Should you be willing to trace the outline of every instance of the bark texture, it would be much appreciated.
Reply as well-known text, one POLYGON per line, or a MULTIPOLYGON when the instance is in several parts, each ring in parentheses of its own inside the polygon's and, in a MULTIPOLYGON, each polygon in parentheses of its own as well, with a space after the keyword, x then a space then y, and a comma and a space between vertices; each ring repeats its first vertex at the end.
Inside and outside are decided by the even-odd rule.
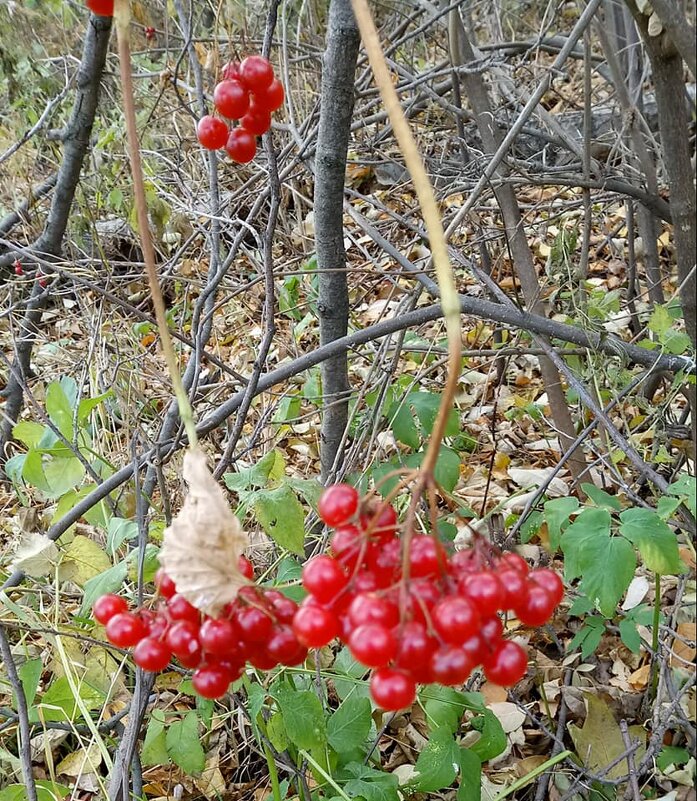
MULTIPOLYGON (((314 215, 319 287, 320 344, 325 345, 346 335, 348 328, 349 302, 344 244, 343 207, 346 160, 354 102, 354 80, 360 37, 349 0, 331 0, 322 76, 320 116, 315 167, 314 215)), ((325 361, 322 365, 323 414, 321 432, 321 462, 322 480, 326 481, 331 474, 337 459, 348 420, 348 398, 349 388, 346 351, 325 361)))

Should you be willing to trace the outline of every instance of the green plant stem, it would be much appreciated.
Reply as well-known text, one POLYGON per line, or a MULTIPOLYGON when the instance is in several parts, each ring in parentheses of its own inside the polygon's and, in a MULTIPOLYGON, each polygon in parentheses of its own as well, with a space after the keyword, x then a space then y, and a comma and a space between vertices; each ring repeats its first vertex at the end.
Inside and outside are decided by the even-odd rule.
POLYGON ((298 754, 302 757, 311 765, 339 795, 345 801, 351 801, 344 791, 327 771, 304 749, 300 749, 298 754))
POLYGON ((538 776, 545 772, 550 768, 572 755, 572 751, 565 750, 535 768, 530 772, 512 784, 495 797, 494 801, 500 801, 530 783, 538 776))
POLYGON ((114 19, 116 24, 124 111, 129 157, 132 175, 135 207, 142 251, 164 357, 178 406, 180 416, 186 432, 190 448, 195 447, 198 441, 193 416, 193 412, 183 385, 166 318, 166 311, 155 265, 155 253, 149 223, 136 121, 129 40, 130 4, 127 0, 115 0, 114 19))
POLYGON ((652 667, 651 700, 655 701, 657 695, 659 674, 659 662, 658 658, 659 638, 660 610, 660 599, 661 589, 660 584, 661 574, 655 573, 655 592, 652 627, 653 625, 652 636, 652 648, 653 654, 652 667))
POLYGON ((276 764, 268 746, 264 744, 263 748, 269 772, 273 796, 274 801, 283 801, 276 764))
POLYGON ((421 467, 426 483, 431 483, 432 472, 437 460, 449 413, 459 381, 462 345, 459 302, 441 219, 433 189, 393 84, 367 0, 352 0, 353 9, 372 70, 408 171, 411 177, 422 212, 429 239, 445 319, 448 342, 448 374, 438 413, 421 467))

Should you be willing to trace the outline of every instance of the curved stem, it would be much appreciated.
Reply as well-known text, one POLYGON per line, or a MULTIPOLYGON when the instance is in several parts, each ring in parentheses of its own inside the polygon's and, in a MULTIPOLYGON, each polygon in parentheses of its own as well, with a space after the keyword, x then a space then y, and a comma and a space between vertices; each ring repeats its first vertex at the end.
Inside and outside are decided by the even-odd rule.
POLYGON ((114 19, 116 24, 124 111, 129 157, 132 174, 134 197, 139 233, 148 282, 151 294, 164 357, 177 402, 181 419, 191 448, 198 443, 192 408, 183 385, 166 318, 166 311, 155 265, 155 253, 149 223, 136 122, 129 41, 130 5, 128 0, 115 0, 114 19))
POLYGON ((372 70, 407 168, 411 177, 422 212, 429 240, 445 318, 448 343, 448 374, 438 413, 421 467, 424 475, 429 477, 436 463, 448 416, 459 381, 462 348, 461 337, 459 300, 448 253, 447 245, 435 196, 421 157, 405 116, 391 78, 367 0, 352 0, 352 5, 372 70))

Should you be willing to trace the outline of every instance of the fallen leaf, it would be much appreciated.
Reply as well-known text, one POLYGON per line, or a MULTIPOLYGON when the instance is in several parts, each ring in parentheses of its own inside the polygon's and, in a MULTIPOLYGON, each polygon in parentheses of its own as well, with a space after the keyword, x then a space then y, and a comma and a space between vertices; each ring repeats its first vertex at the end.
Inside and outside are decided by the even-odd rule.
MULTIPOLYGON (((582 729, 572 723, 568 726, 577 754, 588 768, 595 771, 603 769, 626 751, 620 728, 606 702, 596 695, 587 695, 586 700, 587 716, 582 729)), ((645 750, 646 733, 641 725, 629 726, 630 740, 639 739, 641 744, 635 753, 635 761, 639 762, 645 750)), ((608 778, 615 778, 624 775, 627 770, 626 761, 620 761, 606 774, 608 778)))
POLYGON ((224 493, 208 469, 205 454, 199 450, 190 450, 184 455, 183 476, 189 485, 189 490, 181 510, 164 533, 163 543, 159 556, 160 564, 176 585, 177 591, 199 609, 212 616, 216 616, 226 604, 234 600, 240 587, 247 583, 238 568, 238 560, 249 540, 229 507, 224 493))
POLYGON ((72 581, 80 586, 84 586, 87 581, 112 567, 111 561, 103 549, 94 541, 83 535, 76 535, 64 552, 60 570, 60 576, 63 580, 72 581))
POLYGON ((28 576, 38 578, 43 577, 52 573, 58 560, 59 552, 55 543, 44 535, 35 532, 23 538, 14 554, 11 569, 24 572, 28 576))
MULTIPOLYGON (((693 663, 697 655, 697 651, 693 645, 689 645, 681 640, 676 638, 673 643, 672 650, 670 657, 670 666, 674 668, 679 668, 683 670, 687 670, 694 667, 693 663)), ((694 622, 684 622, 677 625, 677 634, 684 639, 694 643, 697 638, 697 624, 694 622)))
POLYGON ((643 691, 647 687, 650 678, 651 668, 649 664, 645 664, 636 670, 628 677, 627 682, 632 689, 637 692, 643 691))
POLYGON ((64 775, 74 777, 87 773, 95 773, 102 761, 102 755, 98 743, 93 743, 86 749, 81 749, 70 754, 61 761, 56 768, 57 775, 64 775))
POLYGON ((496 715, 505 733, 508 734, 522 727, 523 723, 526 718, 526 714, 522 711, 513 703, 505 701, 488 704, 488 708, 496 715))

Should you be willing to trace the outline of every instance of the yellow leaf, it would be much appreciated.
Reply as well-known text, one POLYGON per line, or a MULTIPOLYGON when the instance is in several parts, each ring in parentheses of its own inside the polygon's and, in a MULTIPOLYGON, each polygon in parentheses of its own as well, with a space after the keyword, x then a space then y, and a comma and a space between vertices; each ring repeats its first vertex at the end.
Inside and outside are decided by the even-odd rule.
POLYGON ((58 765, 56 769, 56 774, 76 777, 86 773, 96 773, 102 761, 102 757, 98 743, 92 743, 88 748, 73 752, 63 759, 58 765))
POLYGON ((104 550, 96 543, 83 535, 77 535, 65 550, 60 570, 60 575, 63 580, 72 581, 82 587, 90 579, 110 568, 112 564, 104 550))

